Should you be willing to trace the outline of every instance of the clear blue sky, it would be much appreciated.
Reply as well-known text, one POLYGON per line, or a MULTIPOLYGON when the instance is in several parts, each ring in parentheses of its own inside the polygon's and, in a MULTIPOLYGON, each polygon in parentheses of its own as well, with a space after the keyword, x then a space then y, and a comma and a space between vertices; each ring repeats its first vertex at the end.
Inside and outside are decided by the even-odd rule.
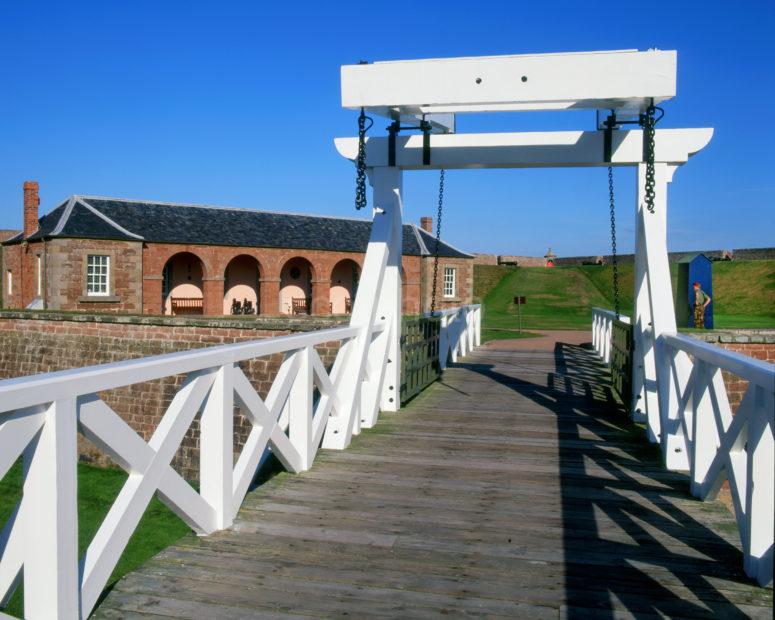
MULTIPOLYGON (((339 65, 367 60, 658 47, 678 50, 678 96, 666 104, 664 127, 715 126, 712 144, 676 174, 669 198, 670 249, 775 246, 775 124, 771 109, 775 94, 774 1, 722 2, 612 3, 614 18, 605 18, 605 2, 462 2, 389 4, 368 2, 133 2, 4 2, 0 11, 0 228, 21 226, 21 185, 26 178, 40 181, 43 213, 71 194, 90 194, 353 216, 354 170, 333 148, 332 137, 354 134, 357 114, 340 109, 339 65)), ((596 254, 609 250, 605 169, 577 170, 456 171, 448 174, 445 238, 465 250, 542 255, 550 244, 559 255, 596 254)), ((593 112, 465 117, 458 122, 460 131, 592 129, 593 112)), ((416 172, 407 174, 405 220, 414 221, 434 211, 437 173, 416 172)), ((633 250, 634 172, 617 170, 621 251, 633 250)))

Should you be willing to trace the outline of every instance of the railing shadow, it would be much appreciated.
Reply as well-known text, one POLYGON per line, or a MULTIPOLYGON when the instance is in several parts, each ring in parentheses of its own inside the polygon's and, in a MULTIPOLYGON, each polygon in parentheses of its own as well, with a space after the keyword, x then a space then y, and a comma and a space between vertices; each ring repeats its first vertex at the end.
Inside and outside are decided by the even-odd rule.
POLYGON ((557 421, 564 557, 566 618, 610 617, 625 609, 636 616, 675 616, 741 618, 748 617, 719 590, 717 577, 732 583, 752 585, 742 572, 742 552, 673 501, 691 500, 688 477, 662 469, 659 450, 646 442, 645 431, 631 422, 611 390, 606 368, 585 348, 558 342, 554 351, 555 370, 547 373, 545 386, 519 377, 519 366, 511 376, 507 360, 500 366, 462 361, 456 365, 474 371, 527 397, 555 415, 557 421))

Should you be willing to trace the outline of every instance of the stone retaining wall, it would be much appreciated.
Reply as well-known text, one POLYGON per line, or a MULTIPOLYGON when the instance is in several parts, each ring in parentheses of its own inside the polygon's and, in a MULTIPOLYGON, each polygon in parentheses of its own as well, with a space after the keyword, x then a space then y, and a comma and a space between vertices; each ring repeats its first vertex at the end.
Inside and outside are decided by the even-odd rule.
MULTIPOLYGON (((106 363, 198 348, 239 342, 331 327, 343 322, 323 319, 293 318, 212 319, 169 317, 112 316, 38 312, 0 311, 0 379, 106 363)), ((101 394, 104 401, 147 441, 156 429, 163 414, 180 385, 181 375, 115 389, 101 394)), ((282 361, 282 354, 240 363, 241 367, 261 396, 266 396, 282 361)), ((188 479, 198 479, 199 449, 198 417, 187 433, 172 465, 188 479)), ((87 440, 79 435, 79 455, 82 460, 101 465, 109 465, 109 459, 87 440)), ((235 451, 241 451, 251 425, 242 415, 235 413, 235 451)), ((325 365, 330 366, 339 348, 339 342, 331 342, 317 348, 325 365)))

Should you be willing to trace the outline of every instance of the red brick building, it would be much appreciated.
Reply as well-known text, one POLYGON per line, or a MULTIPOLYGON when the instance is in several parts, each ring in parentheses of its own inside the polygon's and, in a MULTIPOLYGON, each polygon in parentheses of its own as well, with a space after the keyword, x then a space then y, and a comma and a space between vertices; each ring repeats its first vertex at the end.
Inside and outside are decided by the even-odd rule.
MULTIPOLYGON (((351 310, 371 228, 368 220, 328 217, 73 195, 43 217, 38 217, 38 184, 30 180, 24 184, 24 231, 3 243, 3 305, 7 308, 38 308, 136 314, 231 314, 234 306, 264 315, 293 314, 346 314, 351 310)), ((421 226, 403 225, 403 307, 407 315, 429 310, 432 289, 435 240, 431 218, 422 218, 421 226)), ((473 257, 441 241, 437 287, 437 308, 471 303, 473 280, 473 257)))

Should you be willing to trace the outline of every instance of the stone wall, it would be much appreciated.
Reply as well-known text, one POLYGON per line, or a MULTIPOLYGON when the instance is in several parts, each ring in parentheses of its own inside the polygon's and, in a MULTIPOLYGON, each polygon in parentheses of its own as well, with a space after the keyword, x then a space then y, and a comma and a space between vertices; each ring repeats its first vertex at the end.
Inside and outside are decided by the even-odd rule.
MULTIPOLYGON (((439 260, 436 288, 436 309, 454 308, 472 303, 473 295, 473 262, 469 259, 460 259, 446 258, 439 260), (451 297, 444 297, 444 271, 447 266, 456 269, 455 295, 451 297)), ((422 312, 429 312, 430 308, 433 289, 433 283, 434 261, 433 257, 425 257, 423 261, 423 274, 422 279, 424 283, 422 312)))
POLYGON ((136 241, 132 242, 94 239, 51 239, 46 244, 46 307, 61 310, 77 310, 89 312, 116 312, 138 314, 142 312, 143 243, 136 241), (86 289, 86 264, 88 255, 109 256, 110 266, 109 296, 88 296, 86 289))
MULTIPOLYGON (((0 311, 0 379, 106 363, 204 347, 238 342, 330 327, 338 323, 330 319, 202 319, 175 317, 103 316, 41 312, 0 311)), ((174 376, 103 392, 99 395, 137 432, 147 441, 151 437, 181 382, 183 376, 174 376)), ((261 396, 266 396, 282 360, 282 354, 246 361, 240 365, 261 396)), ((187 478, 198 479, 199 440, 198 419, 193 423, 173 461, 173 466, 187 478)), ((82 460, 102 465, 110 464, 108 458, 85 439, 79 436, 79 453, 82 460)), ((251 426, 245 418, 235 412, 235 451, 241 450, 251 426)), ((337 341, 317 348, 326 367, 332 363, 339 346, 337 341)))

